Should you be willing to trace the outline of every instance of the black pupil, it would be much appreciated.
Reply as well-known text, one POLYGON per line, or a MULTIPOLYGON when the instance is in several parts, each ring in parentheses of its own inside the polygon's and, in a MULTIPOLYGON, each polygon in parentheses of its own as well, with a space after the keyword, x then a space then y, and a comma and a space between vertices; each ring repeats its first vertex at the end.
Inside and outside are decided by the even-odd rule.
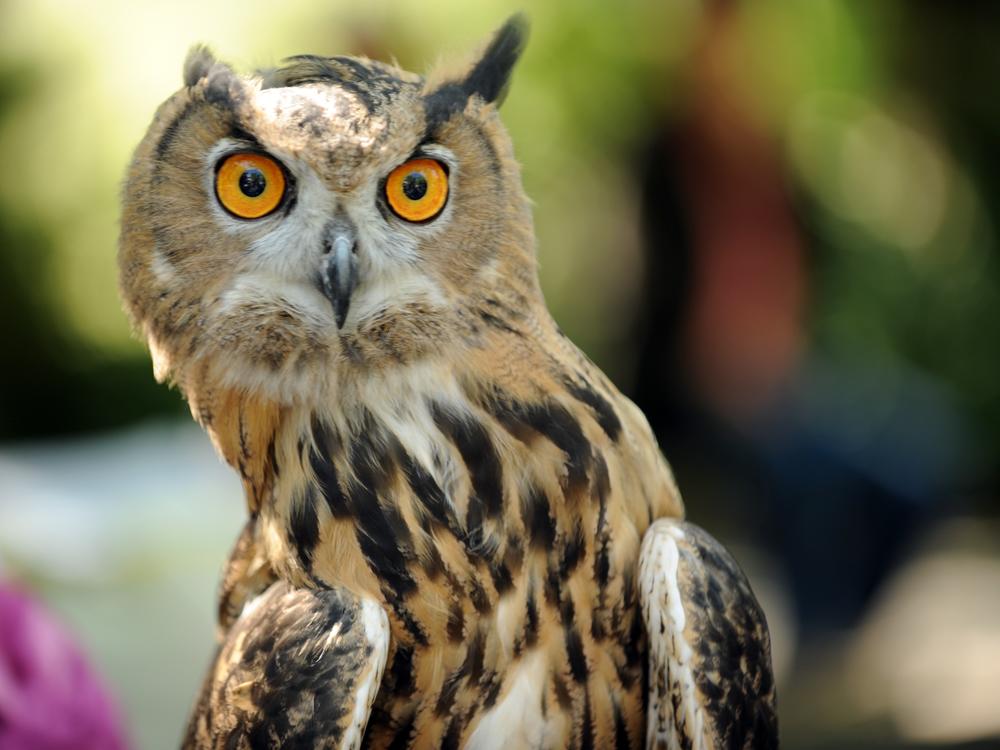
POLYGON ((242 193, 248 197, 255 198, 260 196, 265 190, 267 182, 265 177, 261 170, 252 167, 245 170, 241 175, 239 179, 239 186, 242 193))
POLYGON ((405 177, 402 184, 402 189, 407 198, 413 201, 417 201, 424 197, 427 191, 427 181, 425 176, 419 172, 412 172, 405 177))

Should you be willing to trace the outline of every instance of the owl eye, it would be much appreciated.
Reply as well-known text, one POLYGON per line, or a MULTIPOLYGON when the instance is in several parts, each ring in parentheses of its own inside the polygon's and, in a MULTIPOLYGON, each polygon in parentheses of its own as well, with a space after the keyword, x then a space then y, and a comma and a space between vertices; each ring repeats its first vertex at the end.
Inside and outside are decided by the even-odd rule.
POLYGON ((286 180, 284 171, 280 164, 269 156, 255 152, 240 152, 225 157, 217 167, 215 188, 218 200, 225 209, 239 218, 256 219, 268 215, 279 206, 286 192, 286 180))
POLYGON ((435 160, 427 158, 414 158, 395 168, 389 175, 385 184, 385 196, 394 213, 402 219, 415 223, 429 221, 438 215, 446 204, 448 196, 448 175, 444 165, 435 160))

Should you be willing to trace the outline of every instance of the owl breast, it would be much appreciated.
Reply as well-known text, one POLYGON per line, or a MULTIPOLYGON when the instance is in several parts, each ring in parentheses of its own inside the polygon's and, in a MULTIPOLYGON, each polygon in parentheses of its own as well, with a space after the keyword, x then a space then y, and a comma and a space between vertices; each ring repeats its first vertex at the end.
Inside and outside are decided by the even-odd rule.
POLYGON ((378 601, 388 614, 393 637, 388 662, 366 735, 367 747, 496 747, 639 746, 643 728, 644 637, 638 614, 635 574, 640 539, 649 519, 677 507, 669 485, 638 481, 631 465, 642 458, 633 449, 631 411, 612 405, 616 396, 578 374, 558 376, 575 386, 547 390, 545 398, 530 400, 493 373, 422 365, 395 370, 383 378, 340 382, 344 403, 357 406, 288 416, 277 440, 278 475, 272 500, 261 509, 273 567, 297 585, 342 587, 378 601))

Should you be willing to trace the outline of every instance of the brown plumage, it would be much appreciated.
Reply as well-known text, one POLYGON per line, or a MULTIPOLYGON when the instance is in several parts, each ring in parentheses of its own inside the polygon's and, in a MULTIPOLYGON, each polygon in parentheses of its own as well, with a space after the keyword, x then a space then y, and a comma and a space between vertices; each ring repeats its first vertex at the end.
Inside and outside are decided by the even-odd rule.
MULTIPOLYGON (((174 380, 223 456, 242 476, 250 517, 227 566, 219 608, 222 645, 194 712, 185 745, 201 747, 638 747, 666 736, 666 727, 647 726, 647 695, 670 696, 669 657, 695 673, 714 658, 713 678, 676 697, 667 747, 764 746, 763 730, 773 730, 773 694, 762 681, 733 680, 717 668, 720 648, 745 655, 741 667, 770 672, 766 626, 740 571, 723 551, 707 566, 692 554, 671 569, 675 585, 661 592, 660 563, 640 564, 640 544, 654 520, 682 518, 681 499, 644 417, 556 327, 538 289, 532 220, 510 141, 496 113, 523 42, 523 22, 513 18, 466 69, 422 78, 383 64, 352 58, 295 57, 283 68, 241 78, 201 49, 188 58, 184 87, 161 107, 133 161, 125 188, 120 258, 122 298, 152 352, 157 378, 174 380), (222 164, 234 154, 261 155, 285 176, 280 201, 261 218, 242 218, 219 185, 222 164), (711 591, 695 609, 713 609, 720 581, 734 592, 714 618, 732 626, 691 632, 705 648, 675 654, 695 616, 674 620, 669 591, 711 591), (408 221, 405 208, 430 199, 425 172, 403 181, 406 196, 389 196, 394 170, 429 160, 447 176, 447 194, 429 220, 408 221), (702 710, 702 724, 684 723, 676 707, 702 710)), ((240 178, 238 201, 257 201, 263 179, 249 168, 240 178)), ((650 536, 644 561, 658 561, 665 548, 650 536)))

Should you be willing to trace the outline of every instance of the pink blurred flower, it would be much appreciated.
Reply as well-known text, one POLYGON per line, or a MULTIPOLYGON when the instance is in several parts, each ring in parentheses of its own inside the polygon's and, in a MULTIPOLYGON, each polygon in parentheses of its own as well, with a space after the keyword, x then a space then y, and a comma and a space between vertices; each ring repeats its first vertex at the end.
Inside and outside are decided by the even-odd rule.
POLYGON ((118 712, 107 691, 65 630, 30 596, 0 583, 0 750, 123 750, 127 745, 118 712))

